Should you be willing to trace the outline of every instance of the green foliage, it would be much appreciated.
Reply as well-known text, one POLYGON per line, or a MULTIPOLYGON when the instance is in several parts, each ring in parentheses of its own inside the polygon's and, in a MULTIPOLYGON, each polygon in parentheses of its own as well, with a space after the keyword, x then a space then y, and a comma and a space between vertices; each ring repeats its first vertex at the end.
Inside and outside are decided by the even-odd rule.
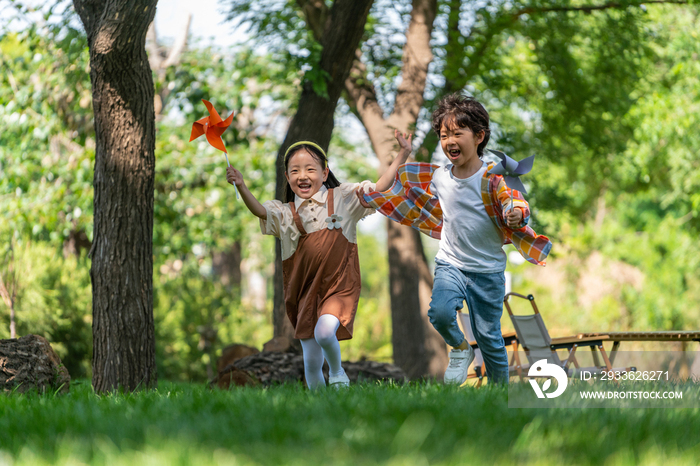
POLYGON ((310 82, 314 91, 321 96, 327 96, 327 82, 329 75, 319 68, 322 47, 307 26, 297 2, 293 0, 278 0, 264 4, 249 0, 227 0, 228 7, 227 20, 232 21, 235 27, 245 28, 249 34, 261 43, 265 43, 267 48, 274 58, 275 62, 283 64, 287 70, 296 70, 300 77, 310 82))
POLYGON ((46 33, 39 33, 37 25, 32 25, 22 33, 10 33, 0 36, 0 67, 4 68, 0 80, 0 173, 0 215, 3 220, 0 232, 16 232, 23 237, 60 244, 72 230, 86 230, 91 237, 92 225, 92 168, 94 161, 94 141, 91 137, 92 127, 90 84, 88 73, 88 54, 86 41, 79 31, 68 27, 60 29, 48 28, 46 33))
MULTIPOLYGON (((91 375, 90 360, 92 353, 92 300, 87 259, 71 257, 65 259, 53 248, 42 243, 19 243, 15 249, 15 267, 18 273, 19 287, 16 306, 17 333, 19 337, 29 334, 41 335, 48 339, 68 370, 72 377, 85 377, 91 375)), ((9 310, 4 304, 0 304, 0 339, 9 338, 9 310)))
POLYGON ((186 261, 183 269, 177 272, 173 270, 155 276, 155 294, 154 315, 156 327, 157 359, 160 377, 169 380, 206 380, 206 365, 212 363, 215 374, 216 361, 211 359, 217 350, 231 342, 241 342, 261 349, 263 343, 272 338, 269 313, 241 304, 240 290, 227 288, 219 282, 201 274, 196 261, 186 261), (206 339, 206 331, 211 329, 216 331, 216 340, 212 349, 206 339))
POLYGON ((700 69, 698 58, 700 54, 697 25, 697 12, 681 11, 667 7, 658 11, 655 15, 654 33, 662 39, 656 47, 657 61, 648 71, 648 77, 633 96, 637 103, 625 118, 635 127, 633 138, 628 146, 621 164, 619 176, 625 190, 647 192, 647 198, 654 198, 655 210, 680 219, 679 228, 690 230, 695 234, 700 233, 700 198, 697 194, 700 177, 700 139, 695 129, 699 125, 698 114, 700 107, 700 84, 696 78, 700 69))
MULTIPOLYGON (((697 109, 700 101, 700 88, 696 79, 698 47, 695 14, 691 11, 668 6, 653 8, 643 23, 647 51, 654 54, 640 56, 638 82, 626 86, 630 94, 618 110, 600 114, 601 130, 619 141, 590 149, 583 139, 558 137, 544 143, 542 135, 562 134, 549 132, 538 116, 524 121, 522 146, 561 144, 561 150, 540 153, 528 181, 533 186, 529 198, 535 205, 535 221, 543 231, 556 241, 550 266, 567 270, 565 284, 560 282, 548 287, 522 276, 524 290, 537 290, 545 299, 544 309, 566 309, 547 318, 568 332, 590 329, 620 328, 633 330, 690 329, 700 327, 700 310, 697 293, 698 262, 689 252, 698 238, 697 207, 693 202, 700 139, 691 127, 697 126, 697 109), (606 258, 598 273, 602 276, 621 264, 631 267, 643 277, 642 285, 635 287, 626 285, 589 306, 585 302, 585 292, 578 285, 583 276, 592 273, 581 266, 597 251, 606 258), (564 286, 566 294, 557 292, 564 286), (579 154, 571 154, 578 147, 579 154)), ((529 73, 538 74, 529 57, 535 48, 526 41, 514 46, 531 71, 521 73, 524 83, 529 73)), ((521 266, 514 270, 519 274, 531 273, 521 266)), ((518 127, 516 114, 507 120, 518 127)))
MULTIPOLYGON (((700 262, 696 256, 688 253, 697 240, 694 235, 680 228, 679 222, 672 218, 654 219, 654 223, 638 231, 629 228, 630 219, 638 220, 640 209, 638 204, 634 203, 608 212, 603 221, 597 224, 593 220, 583 225, 564 224, 565 233, 560 236, 558 255, 548 261, 546 269, 533 270, 529 264, 509 267, 514 276, 513 290, 524 294, 534 293, 552 335, 562 336, 579 332, 612 330, 629 331, 648 331, 694 329, 700 327, 699 285, 697 272, 700 262)), ((504 322, 505 327, 513 328, 507 317, 504 322)))
MULTIPOLYGON (((548 4, 533 5, 531 14, 520 16, 492 38, 488 60, 482 60, 478 72, 470 82, 469 89, 487 103, 495 131, 493 142, 519 158, 535 153, 538 157, 534 171, 527 179, 531 184, 529 199, 536 208, 585 219, 602 190, 615 183, 615 168, 632 135, 633 125, 625 117, 634 103, 632 92, 637 89, 646 69, 654 65, 650 46, 656 40, 649 28, 649 22, 639 8, 607 9, 586 14, 577 11, 565 12, 540 12, 540 8, 554 7, 548 4)), ((490 27, 499 28, 510 15, 505 9, 490 27)))
POLYGON ((367 68, 367 77, 377 92, 378 100, 385 112, 391 112, 393 108, 393 99, 401 75, 403 50, 406 41, 405 32, 410 20, 411 2, 400 1, 374 0, 365 28, 365 35, 360 46, 363 56, 363 60, 367 68))
MULTIPOLYGON (((697 455, 696 431, 700 428, 698 409, 508 409, 507 390, 501 387, 457 388, 431 384, 397 386, 369 384, 354 385, 343 391, 310 392, 295 384, 266 389, 211 390, 195 385, 161 383, 159 390, 96 396, 85 382, 72 385, 70 393, 62 396, 28 394, 0 395, 0 458, 11 464, 290 464, 429 464, 618 465, 695 464, 697 455)), ((692 386, 685 391, 698 392, 692 386)))

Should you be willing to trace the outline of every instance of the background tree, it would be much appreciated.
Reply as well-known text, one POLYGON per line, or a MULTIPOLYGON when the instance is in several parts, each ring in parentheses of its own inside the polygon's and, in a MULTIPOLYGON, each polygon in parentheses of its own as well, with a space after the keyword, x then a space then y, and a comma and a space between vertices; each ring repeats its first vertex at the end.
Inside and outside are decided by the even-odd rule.
MULTIPOLYGON (((433 58, 430 42, 438 6, 437 0, 414 0, 411 5, 410 16, 401 55, 400 80, 388 102, 391 107, 390 111, 380 105, 374 86, 367 73, 367 66, 358 52, 350 77, 344 82, 349 102, 365 128, 383 171, 391 162, 394 144, 391 138, 394 128, 404 132, 415 132, 419 114, 423 106, 429 68, 433 58)), ((395 362, 412 378, 425 375, 442 377, 446 363, 446 353, 444 341, 434 329, 427 318, 433 281, 426 259, 419 231, 387 221, 392 319, 392 336, 395 362)))
POLYGON ((155 13, 157 0, 125 1, 105 3, 87 0, 74 0, 74 6, 85 28, 90 54, 90 71, 95 119, 96 148, 94 182, 94 237, 90 254, 92 259, 91 274, 93 293, 93 387, 99 392, 114 390, 120 387, 131 390, 141 387, 154 387, 157 381, 153 316, 153 256, 152 249, 153 227, 153 201, 155 166, 155 128, 153 79, 145 48, 146 33, 155 13))

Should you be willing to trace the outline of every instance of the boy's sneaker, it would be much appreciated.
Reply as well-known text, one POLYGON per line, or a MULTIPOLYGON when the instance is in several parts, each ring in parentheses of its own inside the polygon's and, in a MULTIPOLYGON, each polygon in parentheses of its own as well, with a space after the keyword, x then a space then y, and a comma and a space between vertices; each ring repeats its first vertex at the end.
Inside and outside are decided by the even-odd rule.
POLYGON ((469 367, 475 356, 475 350, 469 346, 464 350, 452 349, 449 354, 449 364, 444 376, 444 384, 452 384, 461 385, 466 381, 469 367))
POLYGON ((337 376, 329 376, 329 385, 337 389, 345 387, 349 387, 350 381, 347 375, 343 369, 342 374, 337 376))

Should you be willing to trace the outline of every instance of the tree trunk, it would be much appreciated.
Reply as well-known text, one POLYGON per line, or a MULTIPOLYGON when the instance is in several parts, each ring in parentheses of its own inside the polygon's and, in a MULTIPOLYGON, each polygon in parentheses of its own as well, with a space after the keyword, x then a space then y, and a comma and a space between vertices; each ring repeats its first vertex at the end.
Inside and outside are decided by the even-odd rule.
POLYGON ((154 85, 145 46, 146 32, 155 14, 156 0, 125 0, 105 2, 94 0, 74 0, 74 6, 84 25, 89 44, 93 104, 95 117, 96 147, 94 182, 94 237, 90 255, 92 259, 91 276, 93 291, 93 385, 96 392, 111 391, 121 387, 130 391, 140 387, 153 387, 157 384, 152 291, 153 260, 152 251, 155 158, 154 85))
MULTIPOLYGON (((295 142, 302 140, 311 140, 327 150, 334 126, 334 113, 355 56, 373 0, 336 0, 329 11, 323 1, 307 1, 299 0, 307 19, 307 24, 315 26, 314 32, 323 49, 319 68, 328 73, 327 86, 327 97, 317 94, 308 80, 304 83, 297 111, 291 122, 285 138, 278 152, 276 172, 276 198, 284 201, 285 178, 284 173, 284 155, 288 147, 295 142)), ((282 262, 280 241, 276 240, 276 251, 273 318, 274 336, 285 336, 293 338, 293 330, 286 315, 282 279, 282 262)))
POLYGON ((81 229, 77 231, 74 226, 74 229, 70 231, 68 237, 63 244, 63 256, 67 258, 71 256, 80 257, 83 250, 88 251, 91 249, 92 243, 89 239, 85 231, 81 229))
POLYGON ((434 329, 427 316, 427 311, 432 290, 432 277, 424 254, 419 231, 388 220, 390 280, 393 355, 395 364, 402 368, 408 377, 412 379, 427 376, 441 377, 445 369, 444 359, 446 350, 444 341, 434 329), (417 302, 421 308, 416 309, 417 302))
POLYGON ((215 275, 220 279, 221 283, 227 287, 240 290, 242 279, 241 265, 242 259, 242 246, 240 241, 235 241, 229 250, 223 251, 217 251, 212 253, 212 268, 215 275))
MULTIPOLYGON (((442 378, 447 361, 446 347, 443 339, 433 328, 427 317, 433 282, 423 250, 419 232, 388 220, 388 236, 392 325, 392 339, 395 363, 411 378, 426 376, 442 378)), ((349 100, 365 128, 383 170, 389 166, 396 151, 396 145, 393 135, 395 129, 404 132, 412 132, 424 102, 423 98, 427 77, 428 68, 432 60, 430 38, 437 9, 437 0, 414 0, 404 50, 402 80, 397 90, 393 113, 386 118, 358 53, 346 85, 349 100)))

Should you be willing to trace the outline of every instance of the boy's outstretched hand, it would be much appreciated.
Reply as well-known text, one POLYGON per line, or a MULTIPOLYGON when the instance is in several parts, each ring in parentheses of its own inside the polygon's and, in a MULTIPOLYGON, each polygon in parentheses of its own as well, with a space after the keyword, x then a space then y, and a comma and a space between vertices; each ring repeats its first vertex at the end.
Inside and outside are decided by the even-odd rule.
POLYGON ((518 208, 513 208, 507 212, 506 217, 507 226, 512 229, 518 229, 523 219, 522 209, 518 208))
POLYGON ((411 142, 412 138, 412 134, 401 133, 395 128, 395 137, 400 147, 401 152, 406 152, 410 154, 412 147, 411 142))

